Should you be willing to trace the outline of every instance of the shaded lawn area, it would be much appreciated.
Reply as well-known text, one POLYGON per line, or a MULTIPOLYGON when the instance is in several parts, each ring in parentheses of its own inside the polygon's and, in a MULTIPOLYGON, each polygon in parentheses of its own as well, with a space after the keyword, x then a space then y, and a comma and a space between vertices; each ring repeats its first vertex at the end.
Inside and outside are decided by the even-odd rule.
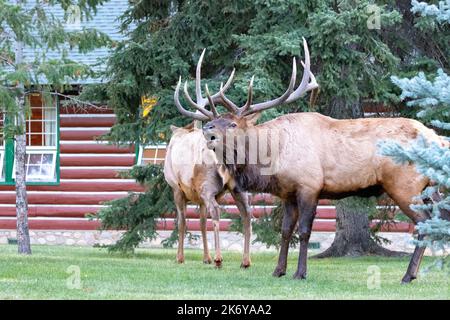
MULTIPOLYGON (((0 299, 390 299, 449 299, 449 274, 444 272, 434 272, 423 275, 410 285, 399 285, 410 258, 383 258, 373 257, 355 258, 309 259, 309 275, 306 281, 292 280, 296 265, 297 250, 291 252, 287 276, 280 278, 273 278, 271 274, 278 258, 276 253, 257 253, 252 255, 253 265, 248 271, 240 269, 240 253, 232 252, 224 252, 224 267, 219 270, 210 265, 202 264, 202 250, 186 250, 186 262, 183 266, 175 263, 176 250, 172 249, 138 249, 135 255, 126 257, 118 254, 110 254, 104 249, 71 247, 33 246, 33 256, 18 256, 14 245, 0 245, 0 299), (71 266, 79 267, 81 278, 81 289, 69 289, 66 280, 71 276, 66 270, 71 266), (379 289, 367 289, 370 266, 379 266, 381 283, 379 289)), ((423 266, 431 263, 431 258, 424 258, 423 266)))

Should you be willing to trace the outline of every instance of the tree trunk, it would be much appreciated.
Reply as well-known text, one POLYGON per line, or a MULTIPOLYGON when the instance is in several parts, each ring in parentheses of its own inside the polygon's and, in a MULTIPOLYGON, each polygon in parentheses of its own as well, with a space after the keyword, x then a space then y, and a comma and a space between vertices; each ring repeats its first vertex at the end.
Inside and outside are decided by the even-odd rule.
POLYGON ((392 256, 400 256, 406 253, 391 251, 380 246, 372 239, 369 227, 369 220, 367 212, 361 212, 361 208, 353 207, 349 205, 347 201, 338 201, 336 205, 337 216, 336 217, 336 233, 335 238, 330 248, 315 256, 317 258, 333 257, 373 255, 392 256))
MULTIPOLYGON (((22 254, 31 254, 30 241, 28 223, 28 203, 26 187, 26 169, 25 165, 26 155, 26 134, 24 132, 16 136, 15 161, 15 167, 16 205, 18 252, 22 254)), ((23 106, 19 108, 18 121, 23 129, 25 131, 24 104, 23 96, 18 102, 23 106)))
MULTIPOLYGON (((31 254, 28 220, 28 203, 26 187, 26 128, 25 115, 26 111, 25 102, 25 95, 23 85, 18 85, 17 88, 20 92, 16 98, 17 104, 17 125, 20 131, 20 133, 15 136, 15 142, 16 142, 14 151, 15 157, 15 176, 16 198, 17 233, 18 251, 21 254, 31 254)), ((23 45, 20 41, 16 40, 15 60, 16 66, 22 63, 23 51, 23 45)))

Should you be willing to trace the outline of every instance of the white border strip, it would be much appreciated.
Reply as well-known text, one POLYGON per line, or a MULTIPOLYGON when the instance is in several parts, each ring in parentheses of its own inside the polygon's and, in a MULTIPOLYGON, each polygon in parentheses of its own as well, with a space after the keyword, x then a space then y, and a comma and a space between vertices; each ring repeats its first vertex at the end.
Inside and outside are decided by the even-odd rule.
POLYGON ((62 127, 61 126, 60 131, 103 131, 107 132, 111 129, 108 127, 62 127))
POLYGON ((99 154, 93 153, 62 153, 61 152, 60 157, 68 157, 66 158, 73 157, 93 157, 97 158, 114 157, 135 157, 135 155, 134 153, 124 154, 117 154, 103 153, 99 154))
MULTIPOLYGON (((84 195, 104 195, 108 194, 113 195, 120 195, 127 196, 129 193, 126 191, 114 191, 94 192, 72 191, 27 191, 28 196, 29 195, 72 195, 76 196, 77 195, 81 196, 84 195)), ((14 191, 1 191, 2 194, 14 194, 15 196, 16 192, 14 191)))
POLYGON ((129 170, 133 168, 130 166, 61 166, 60 169, 71 170, 129 170))
MULTIPOLYGON (((67 208, 81 208, 85 207, 96 208, 102 208, 109 207, 106 205, 64 205, 44 204, 29 204, 28 206, 31 208, 52 208, 56 207, 67 208)), ((16 207, 14 204, 0 204, 0 208, 9 208, 16 207)))
POLYGON ((113 113, 109 114, 60 114, 60 117, 63 118, 116 118, 116 115, 113 113))

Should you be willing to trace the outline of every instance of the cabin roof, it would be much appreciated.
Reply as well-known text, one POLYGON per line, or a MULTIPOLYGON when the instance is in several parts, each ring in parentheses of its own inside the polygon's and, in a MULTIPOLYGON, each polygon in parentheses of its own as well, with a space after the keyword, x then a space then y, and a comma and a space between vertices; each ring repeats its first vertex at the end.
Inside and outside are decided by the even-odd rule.
MULTIPOLYGON (((127 9, 129 4, 128 0, 110 0, 97 7, 97 12, 92 14, 92 18, 88 20, 66 22, 65 26, 67 30, 80 30, 83 28, 95 28, 100 31, 106 33, 113 41, 120 41, 125 39, 124 35, 120 33, 120 22, 118 19, 127 9)), ((71 49, 67 46, 68 54, 67 58, 93 67, 94 70, 99 71, 105 69, 105 63, 98 63, 106 58, 111 50, 105 47, 99 48, 84 54, 79 52, 77 48, 71 49)), ((44 5, 47 12, 51 13, 62 21, 66 21, 64 18, 64 10, 58 5, 54 6, 44 5)), ((26 46, 24 49, 24 57, 25 61, 33 61, 37 50, 26 46)), ((96 79, 90 78, 75 81, 73 84, 80 84, 104 82, 104 79, 96 79)), ((62 56, 60 51, 50 51, 45 55, 50 59, 58 59, 62 56)), ((31 8, 35 3, 34 1, 27 1, 24 5, 31 8)), ((45 83, 44 79, 41 81, 45 83)))

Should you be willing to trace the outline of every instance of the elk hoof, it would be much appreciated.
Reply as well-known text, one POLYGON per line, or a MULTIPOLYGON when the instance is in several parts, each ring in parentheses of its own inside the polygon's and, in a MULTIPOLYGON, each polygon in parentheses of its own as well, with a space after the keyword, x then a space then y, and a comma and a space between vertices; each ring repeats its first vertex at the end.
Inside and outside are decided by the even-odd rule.
POLYGON ((405 274, 405 275, 402 280, 401 283, 401 284, 406 285, 404 284, 408 284, 412 282, 412 280, 416 279, 417 278, 408 274, 405 274))
POLYGON ((275 277, 281 277, 285 275, 286 273, 286 271, 281 269, 282 268, 278 268, 278 266, 274 271, 272 275, 275 277))
POLYGON ((222 266, 223 258, 219 258, 221 259, 215 259, 214 261, 216 269, 217 268, 221 268, 222 266))
POLYGON ((298 271, 294 274, 293 279, 304 280, 306 279, 306 272, 300 272, 298 271))
POLYGON ((204 264, 211 264, 212 262, 212 261, 211 257, 207 257, 209 258, 204 258, 203 261, 204 264))
POLYGON ((184 262, 184 257, 178 257, 177 260, 178 265, 179 264, 183 264, 184 262))
POLYGON ((251 266, 251 262, 249 261, 245 261, 247 262, 242 262, 240 267, 244 269, 246 269, 250 267, 251 266))

